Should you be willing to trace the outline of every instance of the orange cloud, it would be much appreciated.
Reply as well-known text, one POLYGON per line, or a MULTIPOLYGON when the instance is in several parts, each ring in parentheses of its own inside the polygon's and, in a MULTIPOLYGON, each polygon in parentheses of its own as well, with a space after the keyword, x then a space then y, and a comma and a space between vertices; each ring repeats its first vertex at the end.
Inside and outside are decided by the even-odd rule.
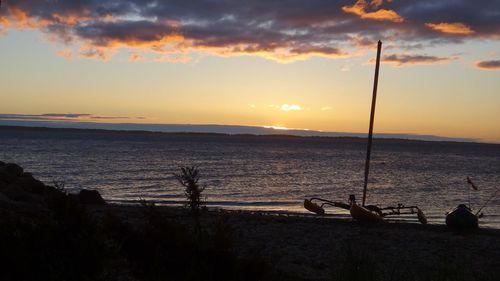
MULTIPOLYGON (((474 33, 473 37, 498 39, 499 17, 481 18, 485 11, 494 9, 465 1, 444 0, 442 5, 416 5, 411 1, 375 0, 351 0, 347 6, 344 1, 307 0, 292 7, 279 5, 274 1, 249 0, 244 6, 232 1, 226 5, 218 5, 210 9, 205 9, 205 1, 196 1, 187 6, 181 1, 156 1, 153 8, 137 6, 137 1, 121 0, 122 5, 111 5, 105 1, 71 1, 25 0, 20 1, 9 1, 2 9, 0 20, 0 35, 10 29, 37 28, 51 42, 67 46, 73 50, 71 57, 81 57, 107 60, 121 50, 130 54, 141 54, 154 61, 186 62, 192 60, 188 54, 214 55, 226 57, 233 56, 257 56, 284 63, 307 59, 311 57, 340 58, 358 55, 367 47, 372 48, 377 39, 381 39, 386 43, 385 48, 413 49, 442 42, 461 43, 455 38, 442 33, 469 34, 474 33), (442 17, 449 9, 449 18, 464 18, 464 23, 444 23, 442 17), (404 11, 404 17, 400 15, 398 11, 404 11), (262 9, 269 11, 262 15, 262 9)), ((129 59, 135 61, 141 58, 137 55, 130 55, 129 59)), ((60 56, 69 57, 68 52, 59 51, 60 56)))
MULTIPOLYGON (((43 18, 42 17, 30 16, 27 12, 22 9, 13 5, 8 8, 9 16, 15 24, 16 28, 43 28, 55 24, 61 24, 71 26, 73 26, 81 22, 92 20, 97 18, 92 17, 89 11, 85 9, 77 13, 67 12, 65 14, 56 12, 49 14, 43 18)), ((104 20, 109 19, 110 16, 104 16, 102 19, 104 20)), ((2 19, 0 17, 0 24, 2 23, 2 19)))
POLYGON ((225 57, 244 56, 257 56, 272 60, 281 63, 289 63, 309 59, 307 58, 314 57, 337 58, 350 56, 349 54, 339 49, 330 47, 308 46, 301 46, 295 47, 285 42, 282 46, 278 46, 272 49, 265 49, 258 45, 250 44, 240 44, 217 47, 207 46, 198 46, 194 43, 189 41, 184 45, 185 49, 182 51, 190 51, 203 52, 209 54, 225 57))
MULTIPOLYGON (((82 57, 101 59, 107 60, 121 49, 126 49, 130 50, 129 61, 137 61, 144 60, 144 56, 139 53, 142 52, 147 53, 168 54, 174 52, 184 51, 193 46, 192 40, 186 40, 177 30, 180 24, 176 21, 164 21, 150 25, 152 26, 140 27, 135 30, 128 30, 131 32, 125 32, 119 31, 115 33, 110 32, 105 29, 107 23, 116 24, 121 29, 126 28, 121 26, 112 19, 106 19, 101 24, 91 31, 96 33, 82 34, 76 34, 76 42, 83 45, 82 49, 80 53, 82 57)), ((164 58, 160 58, 154 61, 173 61, 177 62, 189 60, 185 57, 181 58, 178 56, 167 56, 164 58)))
POLYGON ((7 32, 5 28, 9 26, 9 21, 4 17, 0 16, 0 36, 2 36, 6 34, 7 32))
POLYGON ((134 62, 138 61, 142 61, 144 60, 144 56, 142 54, 136 53, 130 53, 128 59, 129 61, 134 62))
POLYGON ((370 4, 370 6, 375 7, 373 8, 377 8, 379 7, 383 4, 383 0, 372 0, 370 4))
POLYGON ((180 54, 179 55, 175 54, 167 54, 159 56, 154 60, 157 62, 163 62, 182 63, 186 63, 192 60, 193 59, 189 56, 180 54))
POLYGON ((67 59, 71 59, 73 55, 73 53, 71 49, 69 48, 64 48, 59 50, 58 50, 57 54, 62 57, 66 58, 67 59))
MULTIPOLYGON (((366 10, 371 7, 365 0, 358 0, 354 5, 350 6, 343 6, 342 9, 344 12, 354 14, 358 16, 363 19, 369 19, 381 21, 388 21, 395 22, 399 23, 404 21, 404 18, 399 15, 395 11, 386 9, 381 9, 370 12, 366 10)), ((376 0, 371 2, 371 5, 374 8, 378 8, 383 2, 382 0, 376 0)))
POLYGON ((73 26, 74 25, 79 24, 77 23, 81 22, 93 19, 92 18, 92 17, 79 14, 69 14, 65 15, 57 13, 55 13, 51 15, 55 22, 73 26))
POLYGON ((117 49, 108 48, 102 47, 95 47, 91 45, 85 45, 81 47, 79 51, 79 55, 81 58, 96 59, 107 61, 117 52, 117 49))
POLYGON ((15 24, 16 28, 36 28, 45 26, 44 24, 40 23, 36 20, 29 18, 27 14, 21 9, 19 9, 15 7, 11 8, 10 9, 10 15, 13 20, 15 24))
POLYGON ((9 24, 9 22, 7 18, 2 16, 0 16, 0 26, 8 26, 9 24))
MULTIPOLYGON (((305 60, 314 57, 334 58, 347 57, 349 54, 339 50, 336 52, 323 50, 319 49, 306 49, 302 51, 298 51, 297 49, 291 48, 285 48, 287 47, 270 52, 259 52, 262 57, 282 63, 288 63, 305 60)), ((245 55, 253 55, 251 53, 245 55)))
POLYGON ((103 46, 112 47, 124 47, 145 48, 149 48, 156 51, 161 52, 165 50, 163 46, 167 45, 181 42, 185 39, 182 35, 176 34, 172 34, 170 35, 166 35, 159 38, 155 40, 143 40, 139 38, 130 37, 128 38, 112 39, 106 42, 103 46))
POLYGON ((474 32, 470 27, 462 23, 456 22, 454 23, 440 23, 436 24, 432 23, 425 23, 425 27, 426 26, 434 30, 445 33, 453 34, 466 35, 473 34, 474 32))
MULTIPOLYGON (((22 29, 28 28, 43 30, 48 40, 57 43, 63 43, 67 45, 80 46, 80 50, 76 52, 76 56, 84 58, 108 60, 121 49, 130 50, 129 61, 136 61, 145 59, 138 53, 154 53, 158 55, 154 61, 169 62, 188 62, 193 59, 184 53, 196 52, 222 56, 258 56, 284 63, 307 59, 311 57, 319 57, 334 58, 348 56, 345 52, 338 48, 323 44, 311 44, 282 40, 288 35, 280 34, 280 38, 270 40, 249 34, 248 43, 243 39, 232 40, 239 37, 233 33, 216 37, 211 36, 212 30, 204 30, 195 25, 187 27, 182 25, 180 21, 166 18, 154 20, 134 20, 122 19, 106 14, 100 15, 92 12, 86 7, 79 7, 65 11, 52 11, 43 14, 36 10, 31 10, 26 6, 10 5, 7 10, 7 18, 2 18, 0 24, 7 25, 10 21, 16 24, 12 27, 22 29), (187 33, 185 28, 190 28, 187 33)), ((68 47, 58 51, 58 55, 68 58, 74 57, 74 53, 68 47)), ((276 34, 274 30, 269 30, 267 36, 272 36, 276 34)))

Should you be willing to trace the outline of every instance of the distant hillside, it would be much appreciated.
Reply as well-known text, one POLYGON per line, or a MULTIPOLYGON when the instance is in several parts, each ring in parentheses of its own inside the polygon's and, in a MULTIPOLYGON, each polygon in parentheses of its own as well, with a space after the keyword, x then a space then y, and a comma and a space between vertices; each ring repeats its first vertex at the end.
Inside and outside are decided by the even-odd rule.
MULTIPOLYGON (((60 121, 16 120, 4 119, 0 118, 0 126, 40 127, 51 128, 95 129, 129 131, 143 131, 173 133, 211 133, 233 135, 285 135, 307 137, 343 137, 366 138, 368 134, 364 133, 336 132, 327 132, 307 130, 300 130, 296 129, 284 130, 265 127, 232 125, 198 124, 147 124, 125 123, 104 123, 90 122, 60 121)), ((374 137, 388 139, 404 139, 430 141, 476 142, 477 140, 473 139, 459 138, 453 138, 429 135, 401 134, 374 133, 374 137)))

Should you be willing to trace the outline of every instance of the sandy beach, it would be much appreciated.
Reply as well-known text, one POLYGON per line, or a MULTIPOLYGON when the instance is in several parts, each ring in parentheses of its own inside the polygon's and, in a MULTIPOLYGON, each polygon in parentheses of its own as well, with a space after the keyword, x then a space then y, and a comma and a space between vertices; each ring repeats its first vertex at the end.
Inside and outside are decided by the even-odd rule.
MULTIPOLYGON (((396 222, 372 225, 361 224, 348 219, 326 218, 289 213, 283 213, 211 210, 202 215, 203 224, 212 225, 221 220, 228 224, 235 246, 237 254, 244 257, 259 257, 272 266, 276 271, 304 280, 349 280, 348 275, 353 262, 374 278, 383 276, 382 280, 483 280, 496 280, 500 275, 500 229, 480 229, 470 232, 456 232, 443 225, 425 225, 396 222), (441 279, 443 274, 452 279, 441 279)), ((112 212, 133 224, 141 224, 141 206, 108 205, 104 207, 93 208, 97 215, 112 212)), ((186 223, 190 221, 189 214, 181 208, 157 207, 164 216, 186 223)))
POLYGON ((314 280, 497 280, 500 276, 500 229, 479 229, 467 232, 455 232, 442 225, 426 225, 398 222, 371 224, 362 224, 352 220, 299 214, 202 209, 197 220, 187 208, 159 206, 146 202, 135 205, 107 204, 96 191, 83 190, 78 194, 67 194, 61 187, 45 185, 17 165, 0 163, 0 211, 2 259, 8 262, 0 277, 22 280, 53 280, 162 280, 172 278, 179 280, 314 280), (32 271, 24 271, 25 266, 34 267, 32 271))

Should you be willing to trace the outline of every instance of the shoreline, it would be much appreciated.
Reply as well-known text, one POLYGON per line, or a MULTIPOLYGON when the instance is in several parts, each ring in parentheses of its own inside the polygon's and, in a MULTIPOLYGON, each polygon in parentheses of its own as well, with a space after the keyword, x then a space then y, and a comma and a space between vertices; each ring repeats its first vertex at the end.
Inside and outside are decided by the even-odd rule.
MULTIPOLYGON (((286 209, 280 208, 277 204, 277 208, 259 208, 262 206, 257 206, 254 208, 249 208, 245 203, 239 204, 233 204, 223 205, 218 202, 209 202, 205 205, 211 213, 224 212, 243 213, 260 215, 264 215, 301 218, 335 220, 346 221, 352 221, 349 211, 337 208, 329 208, 325 214, 319 215, 312 213, 304 208, 298 200, 293 209, 286 209)), ((418 220, 415 214, 403 214, 399 216, 384 217, 384 222, 391 224, 395 223, 408 224, 421 224, 418 220)), ((157 200, 147 200, 147 202, 161 208, 182 208, 186 203, 180 200, 174 203, 157 200)), ((427 216, 428 226, 433 226, 446 228, 446 217, 444 213, 442 216, 427 216)), ((111 205, 122 206, 139 206, 141 199, 127 201, 117 200, 105 200, 111 205)), ((495 224, 485 222, 480 220, 479 225, 480 229, 486 229, 494 231, 500 231, 500 228, 495 228, 495 224)), ((263 205, 267 206, 264 201, 263 205)))
MULTIPOLYGON (((392 219, 385 219, 383 223, 377 224, 365 224, 354 221, 350 216, 346 215, 332 214, 328 214, 320 216, 310 213, 303 213, 291 211, 257 210, 231 209, 227 209, 215 207, 210 207, 202 213, 207 217, 232 216, 245 218, 262 219, 271 221, 276 220, 282 220, 294 222, 325 223, 355 225, 374 227, 388 228, 392 227, 434 231, 452 233, 472 235, 490 235, 500 237, 500 229, 487 227, 479 228, 475 230, 465 231, 457 231, 449 229, 445 224, 421 224, 415 217, 415 221, 411 221, 392 219)), ((127 204, 109 203, 103 206, 89 206, 93 209, 103 211, 110 209, 117 212, 125 212, 134 210, 137 212, 144 207, 139 203, 131 203, 127 204)), ((175 206, 154 204, 154 207, 166 214, 173 215, 188 216, 188 209, 184 206, 175 206)))

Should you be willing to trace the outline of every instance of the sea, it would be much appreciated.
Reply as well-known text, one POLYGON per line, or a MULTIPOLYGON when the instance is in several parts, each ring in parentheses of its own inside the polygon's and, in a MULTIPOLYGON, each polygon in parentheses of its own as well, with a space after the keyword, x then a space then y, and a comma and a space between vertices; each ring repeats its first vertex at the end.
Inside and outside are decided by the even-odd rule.
MULTIPOLYGON (((47 184, 63 184, 68 192, 77 192, 82 189, 97 189, 107 201, 122 204, 138 203, 142 200, 160 205, 184 205, 186 200, 183 187, 175 178, 181 167, 196 166, 200 174, 200 185, 207 186, 202 194, 207 208, 295 213, 305 215, 309 212, 303 208, 303 200, 312 197, 347 203, 349 195, 354 194, 359 202, 362 198, 367 142, 366 138, 270 136, 181 133, 156 133, 152 132, 0 127, 0 161, 16 163, 47 184)), ((469 205, 476 211, 483 207, 479 227, 500 228, 500 144, 417 141, 396 139, 374 139, 373 143, 366 203, 383 207, 399 205, 416 206, 422 209, 431 224, 445 224, 445 213, 462 203, 469 205), (467 182, 468 176, 479 189, 474 191, 467 182)), ((348 218, 348 211, 337 208, 325 208, 330 217, 348 218)), ((415 216, 402 216, 402 220, 417 221, 415 216)))

